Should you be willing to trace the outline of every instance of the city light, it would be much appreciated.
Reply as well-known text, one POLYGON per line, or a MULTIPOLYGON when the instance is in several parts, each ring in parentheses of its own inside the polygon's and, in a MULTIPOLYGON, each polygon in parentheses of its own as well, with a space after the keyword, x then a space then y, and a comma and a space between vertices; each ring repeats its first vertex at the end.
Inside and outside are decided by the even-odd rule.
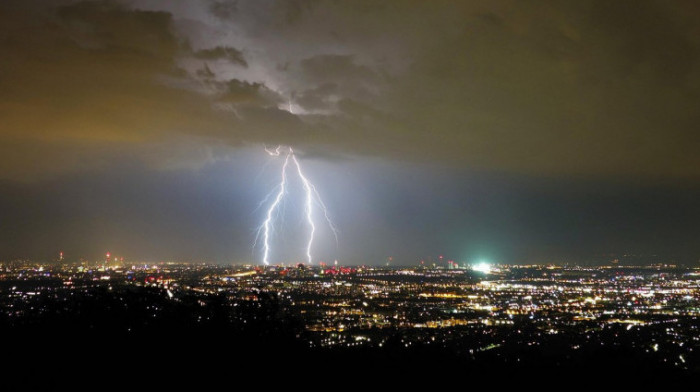
POLYGON ((472 266, 472 270, 486 274, 489 274, 491 271, 491 265, 487 263, 482 261, 477 264, 472 266))

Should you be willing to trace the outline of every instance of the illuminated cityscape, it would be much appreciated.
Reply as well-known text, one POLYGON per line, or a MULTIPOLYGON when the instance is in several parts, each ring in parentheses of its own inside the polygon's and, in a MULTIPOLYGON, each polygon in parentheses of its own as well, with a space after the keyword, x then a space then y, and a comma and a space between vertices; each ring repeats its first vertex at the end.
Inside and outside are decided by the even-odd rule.
POLYGON ((655 369, 656 374, 694 375, 700 367, 700 269, 672 265, 583 267, 547 265, 488 265, 460 266, 450 262, 447 267, 297 266, 232 266, 168 263, 145 264, 110 261, 97 263, 51 264, 43 265, 24 262, 3 263, 0 275, 2 329, 11 333, 32 333, 45 324, 67 336, 108 336, 117 340, 143 342, 147 336, 171 336, 170 332, 196 339, 203 333, 202 344, 240 338, 271 339, 272 348, 261 343, 250 351, 260 353, 281 353, 280 347, 293 347, 294 355, 311 360, 333 355, 339 366, 349 363, 339 358, 363 358, 370 363, 388 359, 403 366, 414 360, 430 365, 434 361, 477 369, 485 364, 518 373, 532 370, 533 362, 564 372, 583 368, 602 372, 616 360, 634 361, 634 365, 615 364, 615 369, 655 369), (107 307, 109 311, 96 311, 94 307, 107 307))

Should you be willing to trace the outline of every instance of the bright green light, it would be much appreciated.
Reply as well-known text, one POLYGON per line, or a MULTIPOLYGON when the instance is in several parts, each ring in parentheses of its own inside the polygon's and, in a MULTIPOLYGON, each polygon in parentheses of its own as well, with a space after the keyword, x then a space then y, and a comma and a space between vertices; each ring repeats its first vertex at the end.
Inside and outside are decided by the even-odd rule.
POLYGON ((472 270, 486 274, 490 273, 491 269, 491 265, 483 261, 479 263, 473 266, 472 265, 472 270))

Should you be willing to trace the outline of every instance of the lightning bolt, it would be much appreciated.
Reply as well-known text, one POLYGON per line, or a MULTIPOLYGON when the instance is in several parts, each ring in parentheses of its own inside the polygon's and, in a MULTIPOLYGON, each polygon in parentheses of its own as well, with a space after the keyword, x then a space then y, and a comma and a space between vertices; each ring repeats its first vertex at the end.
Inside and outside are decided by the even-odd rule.
POLYGON ((271 156, 280 156, 282 146, 278 146, 276 149, 272 150, 271 150, 266 147, 264 147, 265 151, 271 156))
MULTIPOLYGON (((337 229, 329 217, 328 211, 320 196, 316 188, 303 173, 302 168, 291 147, 278 146, 276 149, 269 149, 265 146, 265 150, 270 156, 277 157, 282 155, 284 150, 286 150, 285 159, 282 169, 281 181, 277 188, 279 189, 277 195, 267 211, 265 219, 259 229, 253 247, 256 248, 258 239, 262 234, 263 242, 263 261, 264 265, 269 265, 270 244, 270 240, 274 216, 286 194, 287 180, 287 169, 291 160, 296 168, 298 176, 302 183, 305 194, 305 214, 309 227, 309 237, 306 247, 306 254, 309 265, 313 262, 312 249, 317 226, 314 220, 314 206, 318 206, 322 210, 324 219, 334 236, 337 244, 338 240, 337 229)), ((261 206, 271 196, 269 195, 261 202, 261 206)))
MULTIPOLYGON (((310 233, 309 240, 307 246, 307 258, 310 265, 312 261, 311 250, 314 237, 316 227, 313 221, 313 193, 311 185, 306 177, 302 173, 300 164, 292 152, 290 152, 293 160, 297 168, 298 174, 303 183, 304 188, 306 193, 306 214, 307 220, 310 226, 310 233)), ((292 151, 291 147, 290 151, 292 151)))
MULTIPOLYGON (((269 241, 270 237, 271 223, 273 218, 273 214, 282 200, 286 192, 286 171, 289 161, 290 154, 287 154, 282 170, 281 181, 279 187, 279 191, 268 211, 267 210, 266 218, 263 223, 263 262, 265 265, 269 265, 268 259, 270 248, 269 241)), ((269 151, 270 155, 279 156, 279 148, 278 148, 275 155, 269 151)))

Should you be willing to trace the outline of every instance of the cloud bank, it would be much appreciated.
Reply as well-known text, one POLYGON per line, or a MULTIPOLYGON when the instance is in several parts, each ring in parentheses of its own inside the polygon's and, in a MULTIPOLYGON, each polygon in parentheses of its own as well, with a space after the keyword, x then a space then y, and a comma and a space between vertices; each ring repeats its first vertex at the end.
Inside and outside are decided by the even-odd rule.
POLYGON ((540 175, 627 176, 697 178, 700 173, 697 131, 700 88, 698 6, 695 2, 610 1, 539 3, 496 1, 487 3, 404 1, 298 1, 179 1, 43 2, 5 1, 0 4, 0 154, 0 177, 8 179, 27 179, 117 165, 126 157, 158 167, 197 167, 235 152, 238 146, 260 143, 293 145, 309 154, 331 158, 373 156, 390 160, 429 161, 448 166, 540 175))

